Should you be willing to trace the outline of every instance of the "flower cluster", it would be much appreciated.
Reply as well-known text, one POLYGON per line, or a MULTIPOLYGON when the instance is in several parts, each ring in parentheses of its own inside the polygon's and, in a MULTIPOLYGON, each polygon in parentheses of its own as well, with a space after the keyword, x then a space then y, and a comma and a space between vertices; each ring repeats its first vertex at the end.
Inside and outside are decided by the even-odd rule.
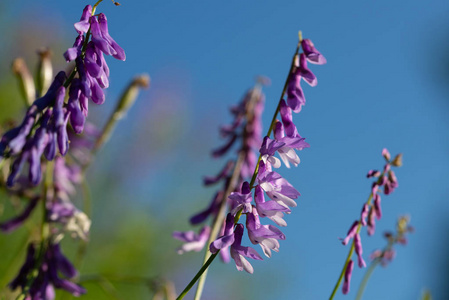
MULTIPOLYGON (((223 182, 222 186, 218 190, 213 197, 211 202, 207 208, 193 216, 189 221, 194 225, 202 223, 207 220, 210 216, 215 218, 219 212, 228 190, 233 191, 240 187, 244 179, 252 175, 257 163, 257 159, 256 152, 261 142, 262 129, 261 118, 264 107, 264 95, 261 90, 261 86, 268 83, 268 79, 260 78, 256 86, 248 91, 237 106, 231 107, 230 111, 234 118, 231 124, 220 127, 220 133, 222 137, 227 139, 227 142, 222 146, 212 151, 212 156, 216 158, 225 156, 240 140, 240 145, 238 149, 240 159, 237 162, 230 159, 216 176, 206 176, 204 179, 204 185, 209 186, 223 182)), ((185 232, 177 232, 173 233, 174 237, 186 243, 177 251, 180 253, 191 250, 200 251, 205 245, 210 236, 211 232, 210 227, 206 226, 201 229, 199 234, 195 234, 193 231, 185 232)), ((230 259, 228 252, 220 252, 223 261, 228 262, 230 259)))
MULTIPOLYGON (((300 84, 302 78, 312 86, 316 85, 317 79, 307 67, 307 61, 317 64, 323 64, 327 61, 314 47, 310 40, 301 40, 296 50, 286 85, 287 101, 281 99, 267 135, 262 142, 257 144, 254 138, 248 139, 248 135, 243 132, 243 139, 249 142, 243 144, 249 146, 256 144, 259 148, 259 158, 257 162, 248 155, 242 155, 244 168, 240 170, 239 177, 240 181, 238 185, 240 189, 231 193, 227 198, 230 210, 222 226, 219 236, 210 244, 209 249, 211 253, 228 253, 228 248, 239 272, 243 270, 253 274, 253 268, 246 258, 263 260, 254 248, 241 246, 245 226, 238 222, 242 214, 246 216, 246 227, 249 239, 253 245, 260 245, 266 257, 271 257, 271 251, 279 252, 279 241, 285 239, 285 235, 275 225, 265 225, 261 223, 261 218, 267 217, 279 226, 286 226, 287 222, 283 218, 285 214, 291 213, 291 208, 297 205, 295 200, 301 195, 289 182, 272 169, 281 167, 281 160, 288 168, 292 163, 295 167, 301 162, 295 150, 301 150, 310 146, 300 135, 293 121, 292 112, 299 112, 305 103, 304 95, 300 84), (298 51, 302 45, 304 52, 299 54, 298 51), (278 113, 280 113, 281 120, 275 120, 278 113), (265 194, 269 197, 269 201, 265 201, 265 194), (275 156, 276 152, 280 155, 280 159, 275 156), (272 130, 274 138, 269 137, 272 130)), ((229 127, 222 128, 222 133, 231 138, 228 144, 213 153, 219 155, 228 150, 238 135, 235 130, 241 122, 241 118, 248 113, 248 109, 234 109, 236 117, 235 122, 229 127)), ((223 189, 218 194, 207 211, 207 213, 217 211, 221 203, 220 198, 227 196, 223 189)), ((221 178, 232 168, 227 165, 217 178, 221 178)), ((259 132, 261 127, 252 126, 253 130, 259 132)), ((215 178, 206 180, 208 182, 215 182, 215 178)), ((260 112, 256 108, 251 111, 260 112)), ((205 211, 198 216, 204 216, 205 211)), ((200 218, 195 215, 194 220, 200 218)))
POLYGON ((10 282, 9 286, 13 290, 21 286, 22 290, 27 290, 28 297, 25 299, 41 299, 50 300, 55 299, 55 293, 54 288, 60 288, 65 290, 76 296, 86 293, 84 288, 68 280, 77 276, 77 271, 66 257, 62 253, 59 244, 50 244, 45 248, 45 252, 39 254, 34 244, 29 244, 25 262, 14 280, 10 282), (38 275, 30 285, 29 278, 36 270, 38 275), (65 278, 60 278, 59 273, 65 276, 65 278))
MULTIPOLYGON (((399 167, 402 165, 402 154, 398 154, 392 161, 391 156, 387 149, 383 149, 382 154, 386 161, 382 172, 377 170, 370 170, 367 175, 367 178, 378 178, 372 185, 370 195, 367 202, 363 205, 359 221, 355 220, 349 229, 347 235, 342 241, 342 245, 347 245, 352 238, 355 252, 357 256, 358 264, 360 268, 366 267, 366 264, 362 256, 363 251, 360 234, 361 227, 366 226, 368 235, 373 235, 375 231, 375 219, 380 220, 382 216, 380 189, 383 188, 383 193, 387 195, 391 194, 398 185, 397 179, 394 172, 391 168, 392 166, 399 167)), ((342 291, 345 295, 349 292, 353 261, 351 259, 345 269, 345 280, 343 286, 342 291)))
POLYGON ((384 236, 387 240, 388 244, 384 249, 380 249, 376 250, 371 253, 370 258, 372 261, 376 261, 380 263, 384 267, 388 265, 395 258, 396 252, 393 246, 396 244, 400 244, 405 245, 408 243, 406 235, 408 233, 414 233, 414 228, 409 225, 411 219, 407 216, 401 216, 398 220, 396 228, 396 233, 389 232, 385 232, 384 236))
POLYGON ((89 4, 84 10, 80 22, 74 24, 78 34, 74 47, 67 50, 64 56, 67 61, 75 60, 76 66, 68 78, 63 70, 57 74, 45 95, 32 102, 26 113, 21 125, 6 132, 0 140, 0 159, 7 157, 15 157, 7 182, 9 188, 14 185, 25 163, 29 164, 28 180, 33 186, 40 183, 42 177, 41 156, 44 155, 47 160, 53 160, 58 152, 62 157, 66 154, 69 147, 69 139, 67 131, 67 126, 69 122, 75 133, 80 134, 83 130, 88 111, 88 98, 97 104, 103 104, 105 97, 103 90, 109 86, 109 69, 102 54, 110 55, 121 60, 125 60, 125 54, 123 50, 109 35, 106 17, 101 13, 97 16, 93 16, 92 8, 89 4), (63 102, 68 88, 69 97, 68 103, 63 102))

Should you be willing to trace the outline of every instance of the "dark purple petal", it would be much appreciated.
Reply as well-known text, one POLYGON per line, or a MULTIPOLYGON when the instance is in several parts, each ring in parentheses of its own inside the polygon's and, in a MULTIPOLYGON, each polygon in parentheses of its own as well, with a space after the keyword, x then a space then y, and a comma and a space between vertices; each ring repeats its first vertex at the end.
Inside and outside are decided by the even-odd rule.
POLYGON ((36 206, 36 205, 39 200, 39 198, 32 198, 24 210, 21 214, 7 221, 0 223, 0 229, 5 232, 10 232, 17 228, 18 227, 23 224, 23 223, 30 215, 36 206))
POLYGON ((102 13, 100 13, 98 17, 98 21, 100 26, 100 28, 102 35, 108 42, 114 50, 116 52, 112 56, 117 59, 124 61, 126 60, 126 56, 124 51, 114 40, 109 34, 108 31, 107 21, 106 16, 102 13))
POLYGON ((301 54, 300 57, 300 63, 298 71, 300 75, 308 84, 312 86, 312 87, 317 85, 317 79, 316 77, 310 70, 307 66, 307 62, 306 57, 304 54, 301 54))
POLYGON ((87 32, 89 29, 90 24, 89 23, 89 18, 91 17, 92 13, 92 9, 91 5, 87 5, 83 10, 83 12, 79 22, 75 23, 74 26, 76 30, 80 35, 87 32))
POLYGON ((346 268, 344 278, 344 282, 342 288, 342 292, 343 294, 347 294, 349 292, 350 288, 350 282, 352 274, 354 264, 352 260, 350 260, 346 268))
POLYGON ((317 64, 321 65, 326 63, 327 62, 325 58, 314 46, 314 45, 310 39, 303 39, 301 43, 305 55, 310 63, 317 64))
POLYGON ((354 237, 355 233, 356 234, 359 223, 360 222, 356 220, 351 226, 349 230, 348 231, 346 238, 342 241, 343 246, 344 245, 348 244, 349 240, 354 237))

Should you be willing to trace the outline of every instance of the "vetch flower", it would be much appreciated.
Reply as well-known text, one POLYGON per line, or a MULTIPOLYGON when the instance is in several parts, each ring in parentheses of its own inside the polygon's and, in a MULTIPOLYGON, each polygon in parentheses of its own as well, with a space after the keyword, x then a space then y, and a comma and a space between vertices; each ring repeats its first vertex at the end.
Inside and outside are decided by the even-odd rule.
POLYGON ((279 226, 287 226, 287 222, 283 219, 284 213, 292 213, 290 209, 280 204, 275 201, 269 201, 265 202, 264 193, 259 184, 255 188, 255 192, 254 197, 256 204, 256 209, 258 213, 261 217, 267 217, 273 221, 279 226))
POLYGON ((310 63, 321 65, 326 63, 327 62, 325 57, 315 48, 313 42, 309 39, 303 39, 301 43, 302 47, 302 48, 307 59, 310 63))
POLYGON ((250 187, 248 182, 245 181, 242 185, 241 189, 241 193, 237 192, 232 192, 228 198, 228 199, 232 201, 232 207, 231 214, 235 216, 239 210, 242 210, 242 213, 248 213, 252 211, 252 207, 250 203, 252 202, 252 196, 250 187))
POLYGON ((182 254, 186 252, 193 251, 197 252, 202 250, 208 239, 210 234, 210 226, 204 226, 197 235, 194 231, 180 232, 176 231, 173 233, 173 237, 186 243, 181 246, 178 250, 177 249, 178 254, 182 254))
POLYGON ((210 251, 211 253, 215 253, 220 250, 233 244, 235 239, 234 234, 234 217, 230 212, 227 216, 225 223, 225 227, 223 235, 210 244, 210 251))
POLYGON ((249 273, 252 274, 254 270, 251 264, 247 261, 245 257, 251 258, 257 260, 264 260, 257 252, 257 251, 250 247, 245 247, 241 245, 242 238, 244 230, 244 226, 241 224, 237 224, 235 230, 235 242, 231 245, 230 252, 231 256, 234 260, 238 271, 244 270, 249 273))
POLYGON ((247 214, 246 225, 248 231, 248 235, 250 240, 253 244, 259 244, 263 250, 264 254, 268 257, 271 257, 271 250, 278 252, 279 250, 279 244, 278 240, 285 240, 285 236, 279 229, 274 226, 270 225, 262 225, 260 222, 259 217, 256 210, 251 211, 253 212, 247 214))
POLYGON ((350 260, 346 268, 344 276, 344 282, 342 288, 342 290, 343 294, 347 294, 349 292, 350 288, 350 282, 352 274, 354 264, 352 260, 350 260))

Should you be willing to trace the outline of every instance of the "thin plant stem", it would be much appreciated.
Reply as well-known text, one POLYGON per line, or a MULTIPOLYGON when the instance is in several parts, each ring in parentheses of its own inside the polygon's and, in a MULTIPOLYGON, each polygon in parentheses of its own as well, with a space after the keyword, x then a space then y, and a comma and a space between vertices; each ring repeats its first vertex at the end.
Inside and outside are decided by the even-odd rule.
MULTIPOLYGON (((203 265, 199 271, 183 291, 178 297, 177 300, 183 299, 199 278, 203 278, 201 283, 199 283, 195 297, 195 300, 200 300, 206 276, 206 271, 208 267, 219 253, 219 251, 214 254, 210 255, 209 249, 206 249, 205 261, 207 256, 208 257, 207 261, 203 265), (203 277, 200 276, 205 272, 203 277)), ((268 130, 267 135, 268 136, 270 135, 274 127, 278 114, 280 110, 280 104, 286 92, 290 76, 295 67, 295 59, 300 48, 302 39, 300 32, 299 34, 299 41, 295 50, 289 71, 286 79, 284 85, 279 101, 268 130)), ((250 186, 252 189, 255 182, 259 167, 259 163, 261 159, 261 155, 260 154, 257 162, 251 181, 250 186)), ((226 202, 225 200, 221 202, 220 211, 226 209, 226 202)), ((214 221, 214 228, 216 223, 218 228, 222 225, 223 217, 220 223, 214 221)), ((241 214, 238 214, 236 217, 235 223, 237 223, 239 218, 241 214)), ((211 241, 209 241, 207 245, 209 245, 211 241)), ((214 237, 211 233, 211 238, 214 237)))
POLYGON ((368 281, 374 270, 377 265, 379 264, 380 260, 379 258, 376 258, 371 264, 367 271, 366 272, 359 287, 356 297, 356 300, 361 300, 368 281))
MULTIPOLYGON (((351 247, 346 260, 339 277, 330 297, 329 300, 333 299, 340 285, 345 273, 348 264, 351 258, 355 248, 355 243, 354 239, 353 239, 351 247)), ((362 226, 361 223, 362 219, 360 216, 357 229, 356 234, 359 234, 362 226)), ((369 207, 373 198, 373 193, 371 192, 369 197, 366 203, 369 207)), ((383 171, 379 178, 376 184, 380 184, 383 177, 384 177, 384 173, 383 171)))
POLYGON ((212 254, 206 262, 201 268, 198 272, 181 293, 176 300, 180 300, 184 298, 185 294, 186 295, 196 282, 207 269, 212 262, 219 253, 220 250, 219 250, 214 254, 212 254))

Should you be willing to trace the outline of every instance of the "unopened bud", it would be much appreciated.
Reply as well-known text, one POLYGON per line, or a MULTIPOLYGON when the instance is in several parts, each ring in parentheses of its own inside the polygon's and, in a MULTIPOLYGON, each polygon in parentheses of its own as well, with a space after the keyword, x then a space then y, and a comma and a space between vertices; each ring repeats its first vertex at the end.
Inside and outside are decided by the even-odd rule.
POLYGON ((396 156, 393 160, 392 163, 393 166, 400 167, 402 166, 402 153, 401 153, 397 155, 396 156))
POLYGON ((32 77, 26 65, 25 61, 21 58, 16 58, 12 64, 12 70, 18 79, 20 91, 25 102, 27 106, 31 106, 36 96, 36 92, 34 82, 32 77))
POLYGON ((36 80, 38 96, 40 96, 46 93, 53 79, 53 71, 51 59, 52 52, 48 49, 42 49, 38 50, 39 59, 36 74, 36 80))
POLYGON ((389 152, 385 147, 382 151, 382 156, 387 160, 385 161, 389 162, 391 157, 389 152))
POLYGON ((132 106, 136 99, 138 94, 139 88, 148 88, 150 84, 150 78, 147 74, 143 74, 135 77, 124 92, 120 99, 114 114, 114 118, 117 120, 122 118, 127 112, 130 107, 132 106))

